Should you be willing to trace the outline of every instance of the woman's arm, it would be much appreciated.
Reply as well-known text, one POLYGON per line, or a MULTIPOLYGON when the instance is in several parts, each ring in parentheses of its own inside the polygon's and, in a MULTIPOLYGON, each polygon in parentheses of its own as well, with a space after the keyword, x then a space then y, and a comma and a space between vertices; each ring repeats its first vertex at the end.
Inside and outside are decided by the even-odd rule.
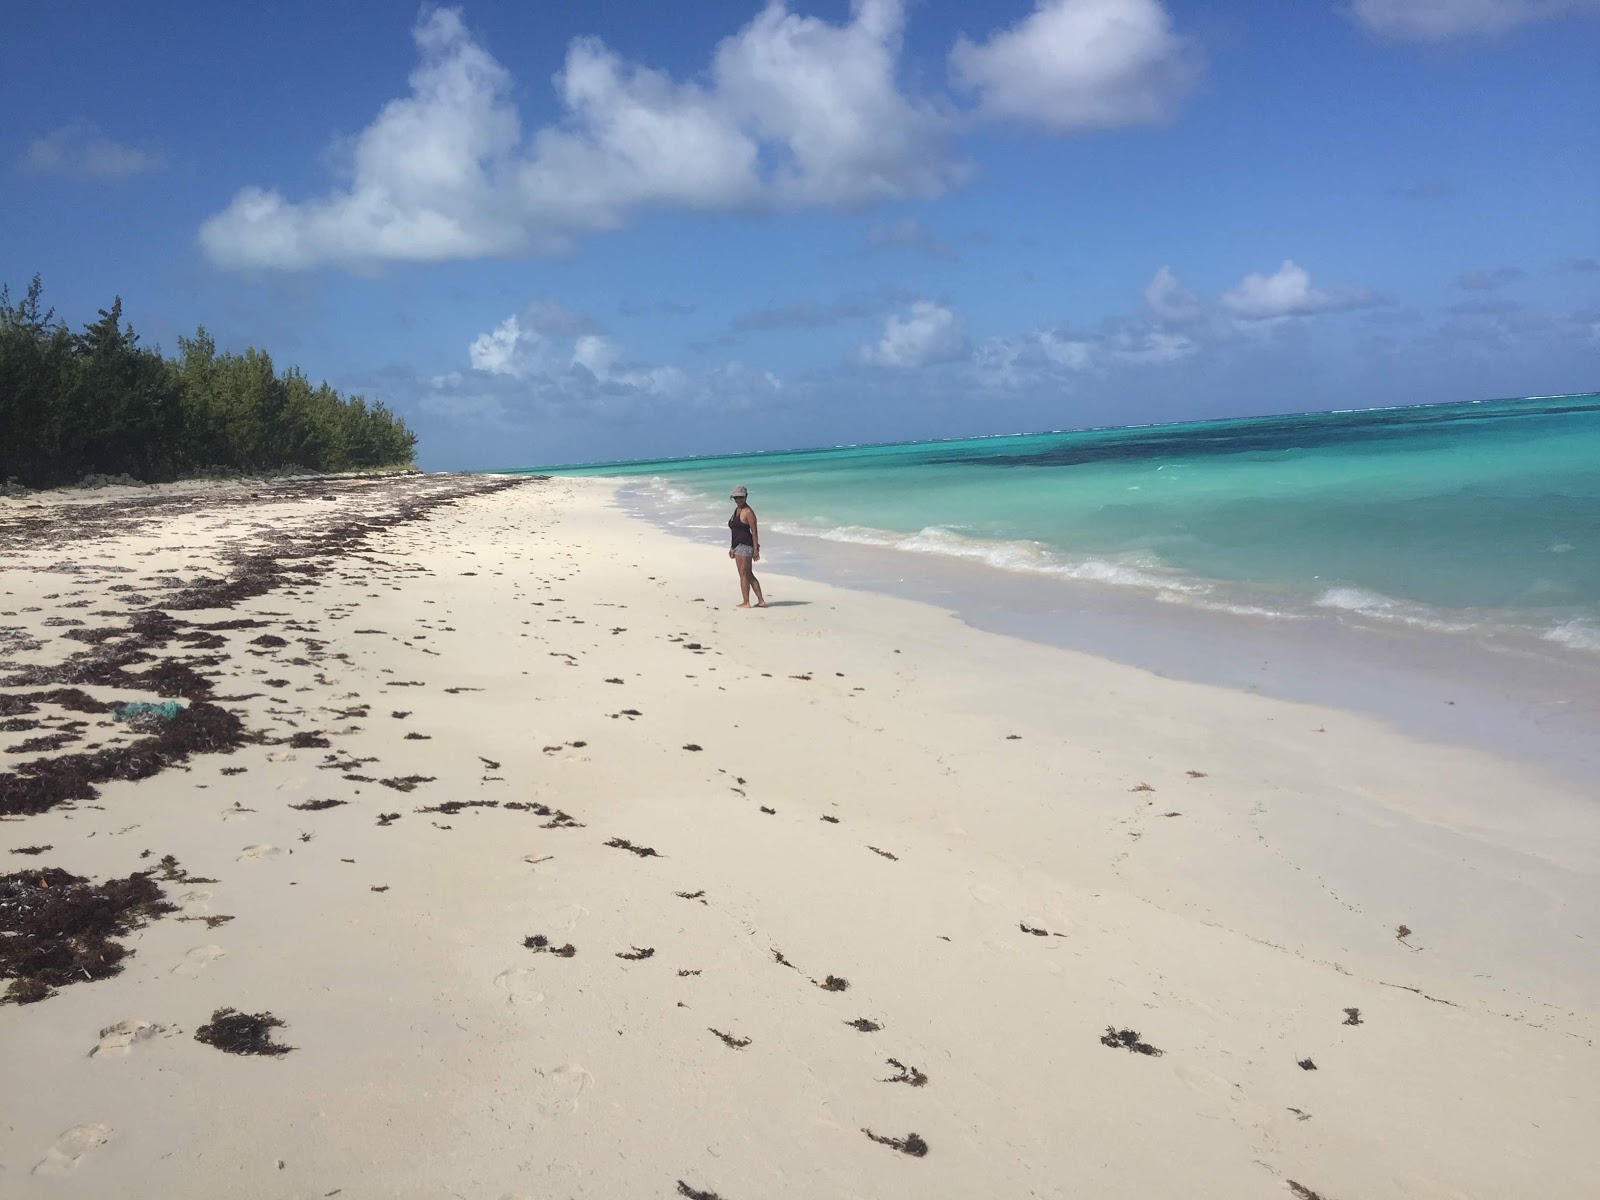
POLYGON ((745 521, 751 533, 753 554, 754 559, 760 559, 760 546, 757 519, 753 509, 747 507, 745 521))

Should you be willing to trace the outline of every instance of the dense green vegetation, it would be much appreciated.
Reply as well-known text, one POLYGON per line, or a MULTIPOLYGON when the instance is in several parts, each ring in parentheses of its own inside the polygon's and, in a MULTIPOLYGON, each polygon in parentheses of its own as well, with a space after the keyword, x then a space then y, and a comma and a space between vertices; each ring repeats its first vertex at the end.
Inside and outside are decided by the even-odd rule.
POLYGON ((133 329, 123 325, 120 298, 77 334, 41 307, 41 284, 36 275, 23 299, 13 302, 8 288, 0 288, 0 479, 38 488, 75 483, 90 475, 125 475, 151 482, 204 473, 298 468, 326 471, 405 465, 411 461, 417 438, 390 409, 357 396, 342 397, 325 382, 315 386, 295 368, 279 375, 266 352, 220 353, 202 326, 192 338, 181 338, 175 360, 140 345, 133 329))

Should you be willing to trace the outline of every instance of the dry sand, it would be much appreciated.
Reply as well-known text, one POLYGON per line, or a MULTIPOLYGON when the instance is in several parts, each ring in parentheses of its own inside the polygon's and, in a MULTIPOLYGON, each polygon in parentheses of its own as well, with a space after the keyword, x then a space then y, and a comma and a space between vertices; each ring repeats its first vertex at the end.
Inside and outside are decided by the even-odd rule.
MULTIPOLYGON (((173 911, 128 934, 121 972, 0 1009, 0 1193, 8 1197, 1079 1197, 1373 1200, 1596 1196, 1600 1170, 1598 797, 1491 755, 1415 742, 1366 717, 1157 678, 1127 667, 969 629, 937 608, 770 575, 768 611, 734 611, 735 573, 717 546, 699 552, 616 511, 606 483, 428 477, 65 495, 0 503, 0 698, 79 685, 100 701, 156 698, 127 674, 163 666, 166 691, 238 715, 245 743, 0 824, 0 875, 16 872, 0 929, 42 895, 26 878, 56 868, 99 882, 153 869, 173 911), (282 1056, 229 1055, 194 1036, 222 1008, 275 1015, 282 1056), (69 630, 128 629, 131 637, 72 641, 69 630)), ((0 730, 0 806, 34 807, 66 754, 98 754, 142 737, 106 715, 11 701, 0 730), (7 751, 59 731, 58 747, 7 751)))

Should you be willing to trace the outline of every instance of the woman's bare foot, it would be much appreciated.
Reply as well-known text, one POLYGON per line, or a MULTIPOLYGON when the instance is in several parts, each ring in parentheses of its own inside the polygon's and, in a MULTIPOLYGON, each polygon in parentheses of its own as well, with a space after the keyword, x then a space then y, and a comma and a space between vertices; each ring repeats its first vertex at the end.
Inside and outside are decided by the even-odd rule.
POLYGON ((747 609, 751 607, 748 601, 739 604, 734 607, 742 609, 747 609))

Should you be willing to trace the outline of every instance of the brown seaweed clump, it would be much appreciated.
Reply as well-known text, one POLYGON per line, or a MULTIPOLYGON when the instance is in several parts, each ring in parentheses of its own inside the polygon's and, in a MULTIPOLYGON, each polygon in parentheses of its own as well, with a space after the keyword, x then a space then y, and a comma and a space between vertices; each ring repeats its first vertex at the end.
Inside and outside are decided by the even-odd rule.
POLYGON ((285 1022, 268 1012, 248 1014, 226 1007, 214 1011, 210 1022, 200 1027, 195 1034, 195 1040, 215 1047, 227 1053, 249 1056, 281 1056, 290 1052, 294 1047, 272 1042, 272 1029, 285 1027, 285 1022))
POLYGON ((914 1131, 903 1138, 898 1138, 879 1135, 864 1127, 863 1132, 874 1142, 888 1146, 908 1155, 921 1158, 927 1155, 929 1147, 925 1140, 914 1131))
POLYGON ((26 1004, 41 1001, 69 983, 107 978, 122 971, 122 960, 133 952, 117 941, 157 917, 177 910, 147 871, 95 885, 56 867, 0 875, 0 977, 12 980, 0 1003, 26 1004))
POLYGON ((1101 1043, 1111 1048, 1125 1048, 1131 1052, 1152 1056, 1160 1056, 1165 1052, 1141 1040, 1138 1033, 1129 1029, 1118 1030, 1113 1026, 1107 1026, 1106 1032, 1100 1039, 1101 1043))
POLYGON ((246 741, 246 732, 237 716, 213 704, 199 700, 162 723, 158 731, 128 745, 35 760, 21 764, 14 772, 0 773, 0 815, 33 815, 69 801, 95 799, 98 795, 95 785, 114 780, 137 780, 147 778, 198 753, 230 753, 246 741))

